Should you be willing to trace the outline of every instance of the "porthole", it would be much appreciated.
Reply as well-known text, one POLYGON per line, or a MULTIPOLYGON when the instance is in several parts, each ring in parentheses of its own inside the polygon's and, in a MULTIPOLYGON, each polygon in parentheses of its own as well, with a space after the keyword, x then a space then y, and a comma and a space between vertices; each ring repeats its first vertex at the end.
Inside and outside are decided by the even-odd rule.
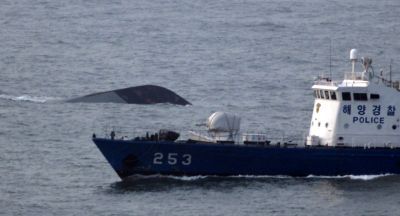
POLYGON ((318 127, 320 127, 321 123, 319 121, 318 123, 318 127))
POLYGON ((380 124, 378 124, 377 127, 378 130, 382 129, 382 125, 380 124))
POLYGON ((325 126, 327 129, 329 124, 327 123, 326 123, 325 126))
POLYGON ((392 128, 394 130, 398 129, 397 128, 397 125, 393 125, 392 128))

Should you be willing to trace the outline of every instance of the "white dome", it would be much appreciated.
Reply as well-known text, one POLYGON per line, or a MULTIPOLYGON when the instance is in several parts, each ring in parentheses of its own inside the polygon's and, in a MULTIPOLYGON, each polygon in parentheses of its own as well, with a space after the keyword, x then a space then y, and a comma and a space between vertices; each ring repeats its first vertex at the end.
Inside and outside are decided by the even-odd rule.
POLYGON ((208 119, 207 124, 206 124, 209 131, 216 132, 238 132, 240 129, 240 117, 239 117, 235 115, 229 114, 222 112, 214 112, 208 119))
POLYGON ((351 49, 350 54, 350 60, 357 60, 358 59, 358 55, 357 57, 358 53, 357 49, 351 49))

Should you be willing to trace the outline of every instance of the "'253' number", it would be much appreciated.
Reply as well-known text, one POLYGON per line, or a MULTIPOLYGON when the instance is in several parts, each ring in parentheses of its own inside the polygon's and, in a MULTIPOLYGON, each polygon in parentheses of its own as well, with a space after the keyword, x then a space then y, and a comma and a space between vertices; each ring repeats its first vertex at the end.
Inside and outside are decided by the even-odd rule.
POLYGON ((179 160, 182 165, 190 165, 192 161, 191 162, 192 158, 191 154, 184 154, 180 155, 177 153, 168 153, 166 158, 164 158, 164 154, 160 152, 156 152, 155 154, 154 152, 153 163, 154 164, 162 164, 167 163, 170 165, 177 165, 179 160))

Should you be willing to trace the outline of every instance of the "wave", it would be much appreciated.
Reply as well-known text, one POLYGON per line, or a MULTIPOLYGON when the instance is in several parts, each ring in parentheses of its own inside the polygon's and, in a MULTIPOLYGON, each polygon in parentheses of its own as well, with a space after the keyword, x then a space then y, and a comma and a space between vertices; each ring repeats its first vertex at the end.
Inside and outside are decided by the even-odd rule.
POLYGON ((42 96, 35 96, 25 95, 17 96, 2 94, 0 94, 0 99, 10 100, 15 101, 32 102, 37 103, 44 103, 49 101, 53 101, 62 100, 59 98, 50 97, 42 96))
POLYGON ((156 174, 154 175, 135 175, 128 178, 131 179, 135 179, 158 178, 166 178, 175 180, 188 181, 193 181, 200 180, 208 178, 233 178, 238 179, 236 178, 253 179, 343 179, 358 180, 362 180, 367 181, 389 176, 392 176, 393 174, 368 175, 348 175, 330 176, 326 176, 310 175, 303 177, 295 177, 283 175, 240 175, 224 176, 206 175, 186 176, 182 176, 164 175, 156 174))
POLYGON ((330 179, 343 179, 360 180, 365 180, 363 181, 373 180, 379 178, 388 176, 392 176, 394 174, 382 174, 378 175, 350 175, 332 176, 320 176, 310 175, 305 178, 313 178, 330 179))
POLYGON ((167 176, 165 177, 178 180, 187 181, 192 181, 204 179, 208 177, 209 176, 205 176, 200 175, 196 176, 167 176))
POLYGON ((147 179, 164 178, 176 180, 189 181, 193 181, 207 178, 212 176, 199 175, 195 176, 182 176, 164 175, 159 174, 149 175, 142 175, 139 174, 131 176, 126 180, 142 179, 147 179))
POLYGON ((240 178, 267 178, 286 179, 343 179, 360 180, 364 180, 366 181, 388 176, 392 176, 394 174, 382 174, 378 175, 348 175, 330 176, 310 175, 303 177, 297 177, 282 175, 245 175, 231 176, 229 177, 240 178))

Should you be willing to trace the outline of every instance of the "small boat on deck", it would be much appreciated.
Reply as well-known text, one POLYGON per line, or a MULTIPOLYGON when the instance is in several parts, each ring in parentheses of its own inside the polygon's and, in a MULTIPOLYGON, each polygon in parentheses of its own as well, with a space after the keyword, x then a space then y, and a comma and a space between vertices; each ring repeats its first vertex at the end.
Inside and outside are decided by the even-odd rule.
POLYGON ((214 113, 207 119, 207 133, 189 132, 189 140, 178 140, 179 133, 173 131, 163 130, 151 135, 129 139, 117 139, 114 133, 111 137, 99 138, 94 136, 93 141, 111 166, 122 179, 136 174, 147 175, 155 174, 184 176, 205 175, 227 176, 244 175, 330 176, 359 175, 400 174, 400 116, 397 109, 400 105, 400 92, 399 81, 391 81, 391 70, 388 80, 382 74, 376 74, 371 66, 372 60, 368 58, 358 59, 356 50, 352 49, 349 54, 352 65, 352 72, 346 73, 342 81, 334 81, 330 78, 322 77, 318 78, 312 87, 314 95, 314 106, 308 135, 302 142, 276 141, 270 140, 268 134, 252 134, 240 132, 240 118, 235 115, 219 112, 214 113), (362 72, 355 72, 357 62, 361 62, 363 68, 362 72))

